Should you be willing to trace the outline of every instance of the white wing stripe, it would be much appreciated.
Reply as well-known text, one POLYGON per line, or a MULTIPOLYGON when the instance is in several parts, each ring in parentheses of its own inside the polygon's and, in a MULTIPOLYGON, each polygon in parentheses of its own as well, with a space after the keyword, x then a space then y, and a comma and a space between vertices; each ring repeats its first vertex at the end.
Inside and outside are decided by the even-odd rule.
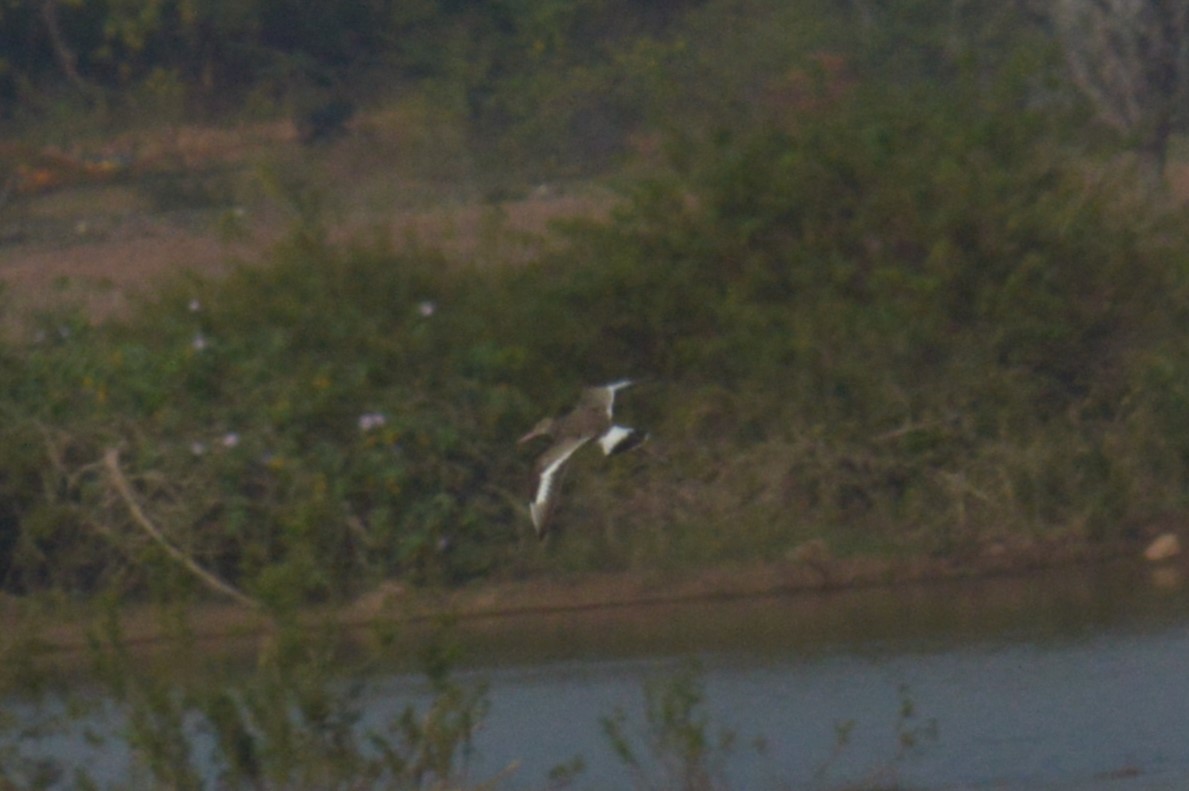
POLYGON ((610 455, 616 448, 619 444, 630 437, 636 432, 632 429, 616 425, 612 425, 599 439, 599 443, 606 455, 610 455))
POLYGON ((612 412, 614 404, 615 393, 619 390, 627 387, 634 383, 632 380, 625 379, 605 385, 604 388, 607 392, 607 399, 606 397, 607 407, 606 411, 608 418, 612 418, 612 412))
POLYGON ((586 440, 582 439, 574 442, 541 470, 534 505, 542 506, 549 500, 554 484, 554 480, 558 471, 562 466, 578 448, 585 444, 586 440))
POLYGON ((556 473, 568 456, 563 456, 544 469, 541 473, 539 480, 539 484, 534 503, 539 505, 545 503, 548 499, 553 487, 553 484, 556 473))

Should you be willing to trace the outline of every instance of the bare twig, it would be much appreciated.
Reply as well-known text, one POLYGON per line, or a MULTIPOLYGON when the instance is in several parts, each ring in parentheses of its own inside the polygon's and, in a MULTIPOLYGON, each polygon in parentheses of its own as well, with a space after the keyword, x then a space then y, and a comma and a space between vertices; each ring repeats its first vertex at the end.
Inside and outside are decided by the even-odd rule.
POLYGON ((929 430, 952 423, 951 419, 942 418, 915 423, 907 422, 900 427, 879 434, 871 437, 871 441, 878 443, 899 439, 903 437, 917 432, 929 430))
POLYGON ((107 470, 116 491, 124 502, 135 523, 174 560, 212 589, 254 609, 262 609, 262 605, 256 600, 248 596, 205 569, 191 558, 171 544, 147 516, 137 503, 133 492, 119 465, 119 451, 114 448, 109 448, 104 455, 104 465, 107 470))
POLYGON ((94 86, 84 79, 77 67, 78 59, 62 31, 58 15, 59 9, 58 0, 43 0, 40 7, 42 21, 49 40, 54 57, 67 80, 87 96, 93 96, 96 92, 94 86))

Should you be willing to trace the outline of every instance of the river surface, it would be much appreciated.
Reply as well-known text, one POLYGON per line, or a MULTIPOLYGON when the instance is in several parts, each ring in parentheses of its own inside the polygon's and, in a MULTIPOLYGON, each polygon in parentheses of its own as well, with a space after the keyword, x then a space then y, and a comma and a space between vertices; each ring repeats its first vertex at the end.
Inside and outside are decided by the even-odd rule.
MULTIPOLYGON (((464 623, 457 634, 467 661, 458 680, 487 684, 490 710, 477 737, 467 776, 473 783, 499 776, 498 789, 546 789, 550 769, 579 757, 583 766, 571 788, 630 789, 639 778, 615 755, 601 721, 618 714, 650 772, 646 779, 662 789, 666 775, 648 751, 645 686, 662 691, 692 673, 704 696, 698 712, 713 739, 725 732, 735 735, 729 750, 713 750, 729 788, 750 790, 876 788, 933 789, 1189 789, 1189 590, 1174 571, 1115 566, 1021 577, 806 594, 492 618, 464 623)), ((410 701, 425 700, 425 683, 414 675, 388 674, 365 681, 363 727, 380 725, 410 701)), ((90 757, 85 740, 62 735, 49 748, 60 757, 83 761, 98 780, 116 784, 125 759, 109 745, 90 757)))

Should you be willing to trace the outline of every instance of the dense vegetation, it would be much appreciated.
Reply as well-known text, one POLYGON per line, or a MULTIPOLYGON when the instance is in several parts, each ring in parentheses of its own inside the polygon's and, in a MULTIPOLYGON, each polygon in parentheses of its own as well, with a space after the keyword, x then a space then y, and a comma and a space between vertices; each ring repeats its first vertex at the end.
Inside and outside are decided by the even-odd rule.
POLYGON ((125 124, 130 119, 230 121, 287 114, 306 120, 321 118, 325 108, 354 108, 399 95, 430 92, 437 107, 460 118, 475 154, 495 163, 512 152, 519 169, 560 156, 602 165, 641 115, 640 84, 656 75, 625 76, 668 48, 655 40, 684 12, 701 4, 693 0, 641 4, 614 0, 483 2, 432 0, 421 2, 315 3, 266 0, 233 4, 189 1, 59 3, 54 0, 6 0, 0 3, 0 119, 22 123, 49 118, 78 128, 78 105, 88 106, 93 125, 125 124))
MULTIPOLYGON (((436 643, 425 650, 433 700, 365 733, 358 727, 366 688, 341 681, 387 659, 395 635, 378 623, 367 647, 294 617, 309 601, 345 602, 389 579, 429 586, 578 570, 657 569, 804 557, 806 545, 835 553, 937 553, 951 558, 1008 548, 1132 537, 1159 520, 1184 518, 1189 477, 1189 242, 1184 208, 1134 178, 1061 75, 1061 59, 1044 27, 1012 4, 976 9, 937 0, 848 4, 754 0, 298 3, 0 1, 2 130, 42 144, 157 122, 304 116, 344 100, 355 110, 426 122, 405 134, 491 198, 492 240, 499 242, 499 198, 543 178, 612 185, 619 197, 609 217, 568 223, 527 262, 495 243, 474 261, 424 242, 343 241, 333 233, 335 192, 315 162, 271 170, 293 226, 270 254, 219 279, 175 278, 123 316, 95 326, 66 304, 0 343, 0 590, 35 614, 48 592, 107 605, 89 635, 98 682, 127 719, 123 730, 148 786, 200 787, 215 775, 229 787, 438 787, 458 779, 487 702, 481 690, 449 681, 450 653, 436 643), (525 513, 533 451, 513 443, 538 417, 568 408, 581 386, 627 376, 641 380, 619 402, 623 421, 652 431, 645 450, 612 460, 576 456, 550 542, 538 544, 525 513), (187 601, 214 588, 265 607, 273 627, 252 671, 203 668, 204 680, 182 683, 172 674, 200 665, 188 619, 164 607, 164 630, 176 638, 153 665, 132 657, 117 614, 129 600, 187 601), (209 751, 195 749, 195 727, 209 738, 209 751)), ((643 787, 714 787, 732 740, 713 741, 694 675, 647 692, 647 733, 631 734, 621 711, 603 721, 608 738, 643 787)), ((4 690, 42 690, 41 635, 34 617, 3 640, 4 690)), ((29 711, 4 724, 0 778, 13 785, 51 785, 53 769, 21 758, 21 745, 45 731, 29 711)), ((173 174, 146 186, 165 206, 220 197, 173 174)), ((0 213, 22 209, 11 196, 8 147, 0 151, 0 213)), ((913 735, 908 703, 898 735, 913 735)), ((558 784, 581 769, 559 765, 558 784)))
MULTIPOLYGON (((439 584, 549 569, 659 567, 785 556, 808 539, 824 538, 833 551, 975 552, 993 543, 1118 537, 1185 508, 1185 270, 1189 248, 1179 210, 1129 189, 1126 172, 1103 165, 1035 27, 1004 12, 940 24, 922 2, 872 23, 804 5, 745 3, 669 4, 623 18, 616 3, 577 3, 565 15, 544 1, 516 15, 502 5, 444 4, 431 18, 496 26, 480 48, 541 47, 542 59, 511 72, 471 53, 450 63, 487 64, 482 105, 508 111, 467 115, 468 129, 489 131, 489 150, 531 152, 569 172, 541 140, 568 139, 547 106, 560 95, 617 102, 617 109, 570 105, 559 117, 629 119, 609 137, 617 150, 645 131, 657 142, 619 184, 623 197, 609 221, 572 224, 549 252, 524 266, 474 266, 428 247, 330 243, 318 185, 292 184, 293 231, 265 263, 220 280, 170 283, 127 319, 96 327, 68 314, 46 317, 33 342, 3 347, 0 578, 8 591, 182 590, 195 583, 180 557, 272 606, 352 596, 389 577, 439 584), (627 375, 644 381, 623 400, 624 417, 653 431, 651 450, 568 481, 559 537, 542 549, 531 539, 523 511, 531 460, 511 442, 541 414, 563 409, 582 385, 627 375), (592 13, 599 36, 576 48, 592 13)), ((175 32, 157 16, 140 51, 122 50, 129 70, 175 32)), ((387 52, 394 28, 379 27, 352 52, 387 52)), ((11 74, 42 74, 44 57, 28 50, 11 74)), ((169 49, 179 76, 201 50, 169 49)), ((251 21, 259 47, 271 40, 266 15, 251 21)), ((386 66, 409 79, 423 66, 386 66)))

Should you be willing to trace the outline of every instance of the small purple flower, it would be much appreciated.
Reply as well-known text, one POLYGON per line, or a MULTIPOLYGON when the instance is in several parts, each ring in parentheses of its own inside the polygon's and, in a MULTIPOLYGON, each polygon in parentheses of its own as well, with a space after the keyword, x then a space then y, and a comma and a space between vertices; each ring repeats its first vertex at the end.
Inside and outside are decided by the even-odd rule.
POLYGON ((233 448, 239 445, 240 438, 237 432, 228 432, 222 437, 221 442, 225 448, 233 448))

